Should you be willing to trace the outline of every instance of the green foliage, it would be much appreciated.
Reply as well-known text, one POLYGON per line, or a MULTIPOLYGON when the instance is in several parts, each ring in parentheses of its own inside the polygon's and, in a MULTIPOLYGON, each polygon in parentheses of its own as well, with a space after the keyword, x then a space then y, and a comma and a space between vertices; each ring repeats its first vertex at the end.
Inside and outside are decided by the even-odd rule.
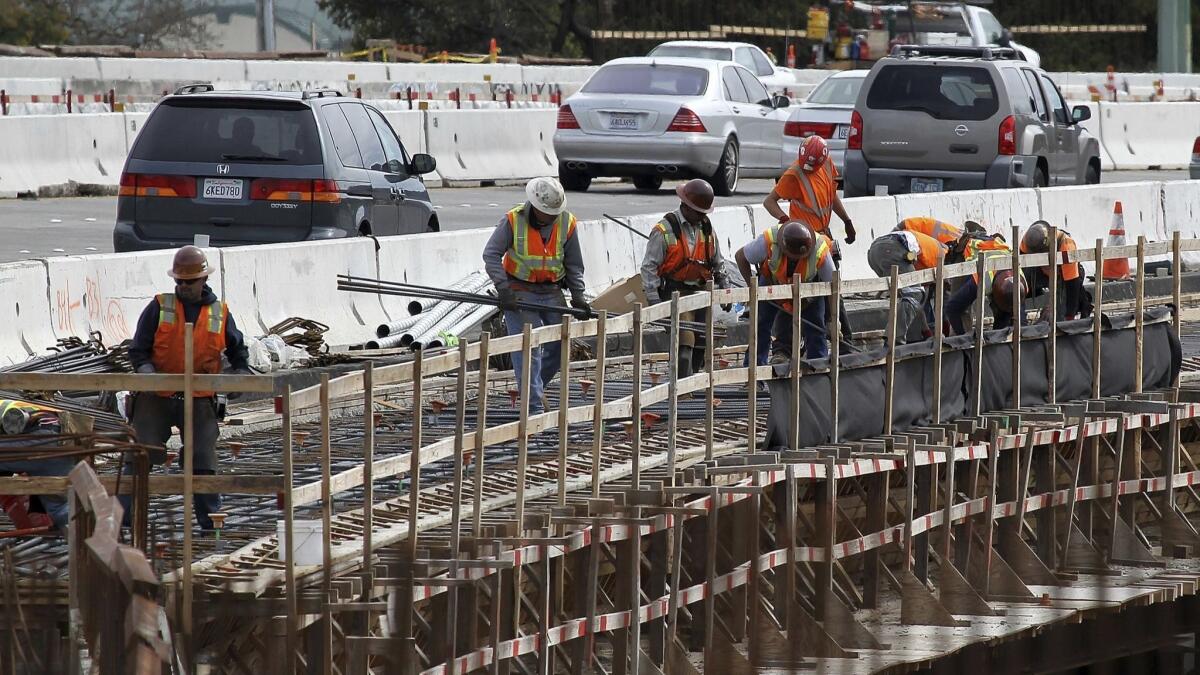
POLYGON ((68 14, 65 3, 54 0, 0 0, 0 43, 23 45, 32 45, 64 42, 67 38, 68 32, 65 26, 68 14))

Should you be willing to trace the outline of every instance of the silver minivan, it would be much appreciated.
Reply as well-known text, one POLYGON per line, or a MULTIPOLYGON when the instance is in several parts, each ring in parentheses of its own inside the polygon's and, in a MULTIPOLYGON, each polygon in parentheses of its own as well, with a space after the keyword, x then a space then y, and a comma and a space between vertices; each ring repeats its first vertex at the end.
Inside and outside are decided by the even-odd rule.
POLYGON ((1100 177, 1099 141, 1079 124, 1091 117, 1087 105, 1069 109, 1057 87, 1044 72, 1021 59, 1015 50, 1004 48, 900 46, 873 67, 861 89, 852 116, 845 160, 844 189, 847 197, 887 192, 891 194, 1099 183, 1100 177))

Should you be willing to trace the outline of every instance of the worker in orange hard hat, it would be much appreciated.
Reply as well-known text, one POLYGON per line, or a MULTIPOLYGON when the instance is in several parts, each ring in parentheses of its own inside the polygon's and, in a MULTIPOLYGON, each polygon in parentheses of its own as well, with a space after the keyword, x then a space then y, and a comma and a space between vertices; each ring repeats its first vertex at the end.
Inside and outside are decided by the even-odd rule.
MULTIPOLYGON (((222 356, 226 357, 235 373, 250 374, 247 346, 226 304, 219 300, 207 282, 212 269, 203 250, 190 244, 176 251, 169 274, 175 281, 174 291, 156 295, 142 312, 128 353, 136 373, 160 373, 175 374, 185 372, 185 324, 193 324, 192 369, 196 374, 217 374, 222 372, 222 356)), ((139 443, 157 447, 149 454, 153 465, 166 462, 165 446, 175 427, 183 431, 185 410, 182 392, 173 391, 139 392, 132 402, 132 411, 127 411, 139 443)), ((218 406, 214 391, 196 391, 193 400, 194 473, 198 475, 214 475, 217 469, 218 406)), ((220 510, 220 494, 195 494, 194 501, 197 521, 203 530, 213 530, 211 514, 220 510)), ((127 514, 129 504, 123 495, 127 514)))
MULTIPOLYGON (((708 215, 714 210, 715 195, 712 187, 706 180, 698 178, 679 185, 675 191, 681 202, 678 209, 665 215, 650 232, 640 271, 647 300, 652 304, 670 299, 673 292, 688 295, 704 289, 710 280, 718 288, 727 288, 729 284, 718 237, 714 234, 708 215)), ((690 376, 704 361, 705 351, 695 349, 698 342, 703 344, 703 338, 692 331, 685 330, 680 332, 678 373, 682 377, 690 376)), ((706 319, 706 310, 681 313, 681 319, 698 322, 706 319)))
POLYGON ((1058 287, 1058 320, 1090 317, 1093 307, 1090 294, 1084 287, 1083 269, 1078 262, 1063 262, 1064 255, 1077 249, 1076 243, 1068 232, 1060 229, 1056 231, 1052 241, 1051 227, 1045 220, 1038 220, 1027 229, 1020 242, 1020 252, 1025 253, 1046 253, 1053 250, 1059 260, 1055 261, 1054 270, 1049 266, 1027 269, 1025 273, 1029 276, 1031 291, 1035 297, 1048 289, 1052 275, 1058 287))
MULTIPOLYGON (((753 277, 751 266, 757 266, 759 282, 766 285, 790 284, 796 275, 802 283, 816 281, 828 282, 832 280, 834 270, 831 247, 828 239, 813 232, 807 224, 796 220, 772 227, 736 253, 735 258, 741 273, 748 285, 753 277)), ((800 309, 806 357, 812 360, 828 356, 826 306, 825 297, 812 297, 804 300, 800 309)), ((772 362, 783 362, 791 357, 793 302, 787 300, 765 305, 759 311, 771 308, 772 324, 768 334, 774 339, 770 350, 772 362)))

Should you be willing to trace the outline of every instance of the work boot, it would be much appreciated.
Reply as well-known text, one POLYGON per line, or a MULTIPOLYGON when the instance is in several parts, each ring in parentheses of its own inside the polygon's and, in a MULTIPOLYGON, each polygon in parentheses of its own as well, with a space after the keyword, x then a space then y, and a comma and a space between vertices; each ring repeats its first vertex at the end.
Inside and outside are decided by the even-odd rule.
POLYGON ((771 353, 768 365, 781 365, 790 363, 791 358, 789 354, 780 350, 778 350, 771 353))

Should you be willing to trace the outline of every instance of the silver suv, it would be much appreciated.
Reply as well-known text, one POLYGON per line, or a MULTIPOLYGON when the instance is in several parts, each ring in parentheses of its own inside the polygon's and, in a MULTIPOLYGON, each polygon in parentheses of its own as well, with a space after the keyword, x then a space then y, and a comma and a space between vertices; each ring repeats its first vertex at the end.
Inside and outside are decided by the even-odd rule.
POLYGON ((1099 183, 1100 177, 1099 142, 1079 124, 1091 117, 1087 105, 1069 109, 1057 87, 1043 71, 1024 61, 1015 50, 1007 48, 930 46, 899 46, 873 67, 862 87, 853 112, 845 160, 844 187, 846 196, 873 195, 881 185, 891 194, 1099 183))

